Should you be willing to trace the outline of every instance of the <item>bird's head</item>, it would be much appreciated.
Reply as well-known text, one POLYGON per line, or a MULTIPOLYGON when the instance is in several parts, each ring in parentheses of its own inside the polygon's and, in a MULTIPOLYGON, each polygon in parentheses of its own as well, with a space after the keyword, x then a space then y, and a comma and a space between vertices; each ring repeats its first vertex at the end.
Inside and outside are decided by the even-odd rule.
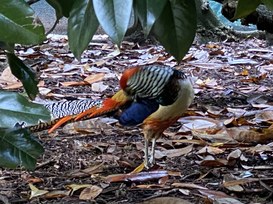
POLYGON ((125 90, 127 86, 127 82, 135 73, 139 71, 140 68, 138 67, 132 67, 124 71, 120 79, 120 85, 121 89, 125 90))

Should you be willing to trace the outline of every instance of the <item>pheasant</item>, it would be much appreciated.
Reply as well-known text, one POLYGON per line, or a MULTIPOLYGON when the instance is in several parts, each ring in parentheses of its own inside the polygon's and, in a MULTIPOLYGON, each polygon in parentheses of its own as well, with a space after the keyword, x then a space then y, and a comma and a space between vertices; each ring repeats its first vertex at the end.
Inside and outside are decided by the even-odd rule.
POLYGON ((120 79, 120 85, 121 89, 111 98, 105 100, 100 107, 94 107, 78 115, 75 120, 77 120, 88 115, 90 118, 95 117, 120 109, 124 110, 123 111, 119 118, 119 122, 124 126, 142 124, 143 132, 145 141, 144 160, 144 164, 146 168, 149 168, 155 164, 155 150, 156 140, 161 137, 165 129, 166 129, 180 118, 190 105, 194 97, 194 92, 190 81, 183 72, 175 69, 168 66, 155 64, 157 65, 148 65, 132 67, 124 71, 120 79), (149 146, 151 142, 151 150, 149 153, 149 146))

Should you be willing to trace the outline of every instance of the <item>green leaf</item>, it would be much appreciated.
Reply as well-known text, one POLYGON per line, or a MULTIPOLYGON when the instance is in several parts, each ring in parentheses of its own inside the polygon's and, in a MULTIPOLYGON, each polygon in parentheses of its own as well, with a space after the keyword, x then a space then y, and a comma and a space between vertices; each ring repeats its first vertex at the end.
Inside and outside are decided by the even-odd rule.
POLYGON ((0 166, 5 167, 11 168, 15 168, 21 165, 30 170, 34 170, 35 168, 37 158, 45 151, 42 146, 34 137, 29 134, 27 130, 23 129, 0 129, 0 166))
POLYGON ((0 47, 1 49, 6 50, 12 53, 14 52, 14 44, 12 43, 8 43, 0 41, 0 47))
POLYGON ((261 0, 263 4, 264 3, 269 9, 273 10, 273 0, 261 0))
POLYGON ((136 10, 136 12, 141 23, 145 36, 148 36, 155 22, 158 18, 162 12, 167 2, 167 0, 136 0, 138 1, 134 1, 136 10))
POLYGON ((129 24, 131 13, 133 0, 93 0, 93 4, 96 15, 100 24, 104 30, 116 44, 120 45, 121 42, 125 34, 129 24))
POLYGON ((197 24, 196 17, 196 12, 195 1, 185 0, 169 0, 165 6, 160 16, 154 25, 153 31, 159 41, 169 53, 175 57, 178 62, 180 62, 189 49, 194 39, 196 31, 197 24))
POLYGON ((55 10, 57 19, 59 19, 64 16, 68 18, 70 14, 70 12, 72 8, 73 4, 75 0, 46 0, 48 4, 50 4, 55 10))
POLYGON ((233 16, 232 20, 235 20, 246 16, 255 11, 259 4, 261 4, 261 0, 239 0, 237 6, 234 17, 233 16))
POLYGON ((33 100, 39 92, 37 87, 38 81, 36 77, 35 73, 31 68, 26 66, 19 58, 12 53, 7 53, 8 61, 9 64, 11 69, 12 74, 18 78, 23 84, 24 87, 29 97, 33 100))
POLYGON ((26 98, 19 94, 10 92, 0 91, 0 128, 10 128, 15 126, 15 124, 20 124, 24 123, 28 126, 35 125, 39 123, 39 121, 41 121, 45 122, 50 120, 50 114, 48 110, 42 105, 29 102, 26 98))
POLYGON ((82 53, 87 47, 92 38, 96 31, 99 25, 99 23, 96 17, 93 7, 92 0, 77 0, 73 6, 68 21, 68 31, 69 43, 71 50, 77 59, 80 60, 80 57, 82 53))
POLYGON ((38 22, 34 15, 34 11, 29 7, 24 0, 1 0, 0 7, 0 40, 7 43, 32 44, 36 44, 40 43, 45 39, 44 28, 42 24, 38 22))

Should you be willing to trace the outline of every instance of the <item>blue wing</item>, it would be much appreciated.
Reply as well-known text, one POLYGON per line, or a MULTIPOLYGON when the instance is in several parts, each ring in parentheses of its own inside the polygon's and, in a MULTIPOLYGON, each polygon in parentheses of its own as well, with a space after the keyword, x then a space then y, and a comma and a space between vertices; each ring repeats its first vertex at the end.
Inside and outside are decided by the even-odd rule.
POLYGON ((123 111, 119 118, 119 122, 121 125, 128 126, 132 126, 137 125, 141 123, 150 115, 157 110, 159 106, 158 102, 155 101, 157 100, 151 99, 141 99, 136 102, 133 102, 128 108, 123 111))

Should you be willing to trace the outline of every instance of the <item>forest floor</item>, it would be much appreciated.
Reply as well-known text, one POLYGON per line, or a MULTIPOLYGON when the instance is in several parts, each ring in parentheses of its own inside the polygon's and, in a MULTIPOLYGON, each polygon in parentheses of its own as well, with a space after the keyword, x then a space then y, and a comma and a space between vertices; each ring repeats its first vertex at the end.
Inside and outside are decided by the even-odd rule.
MULTIPOLYGON (((235 42, 224 42, 193 45, 178 67, 174 59, 161 46, 148 44, 139 45, 131 42, 123 42, 121 50, 117 49, 106 36, 96 36, 87 51, 83 53, 81 62, 76 61, 68 48, 68 42, 66 36, 52 36, 43 45, 27 48, 18 46, 15 53, 37 72, 40 80, 39 87, 42 100, 71 100, 81 98, 89 98, 96 100, 112 96, 119 88, 118 79, 126 67, 147 64, 160 63, 181 69, 195 80, 194 88, 196 96, 187 113, 174 125, 165 131, 165 135, 156 142, 156 166, 149 170, 131 172, 142 163, 144 143, 140 127, 123 127, 117 123, 116 119, 109 117, 71 123, 50 134, 45 131, 33 134, 39 138, 45 149, 45 153, 38 161, 35 171, 27 171, 19 168, 15 170, 0 168, 0 203, 155 203, 159 204, 172 203, 273 203, 273 130, 271 125, 273 121, 273 90, 272 86, 273 76, 273 48, 267 46, 265 41, 257 39, 246 39, 235 42)), ((10 73, 7 67, 0 76, 0 88, 11 91, 22 91, 22 85, 10 73)))

